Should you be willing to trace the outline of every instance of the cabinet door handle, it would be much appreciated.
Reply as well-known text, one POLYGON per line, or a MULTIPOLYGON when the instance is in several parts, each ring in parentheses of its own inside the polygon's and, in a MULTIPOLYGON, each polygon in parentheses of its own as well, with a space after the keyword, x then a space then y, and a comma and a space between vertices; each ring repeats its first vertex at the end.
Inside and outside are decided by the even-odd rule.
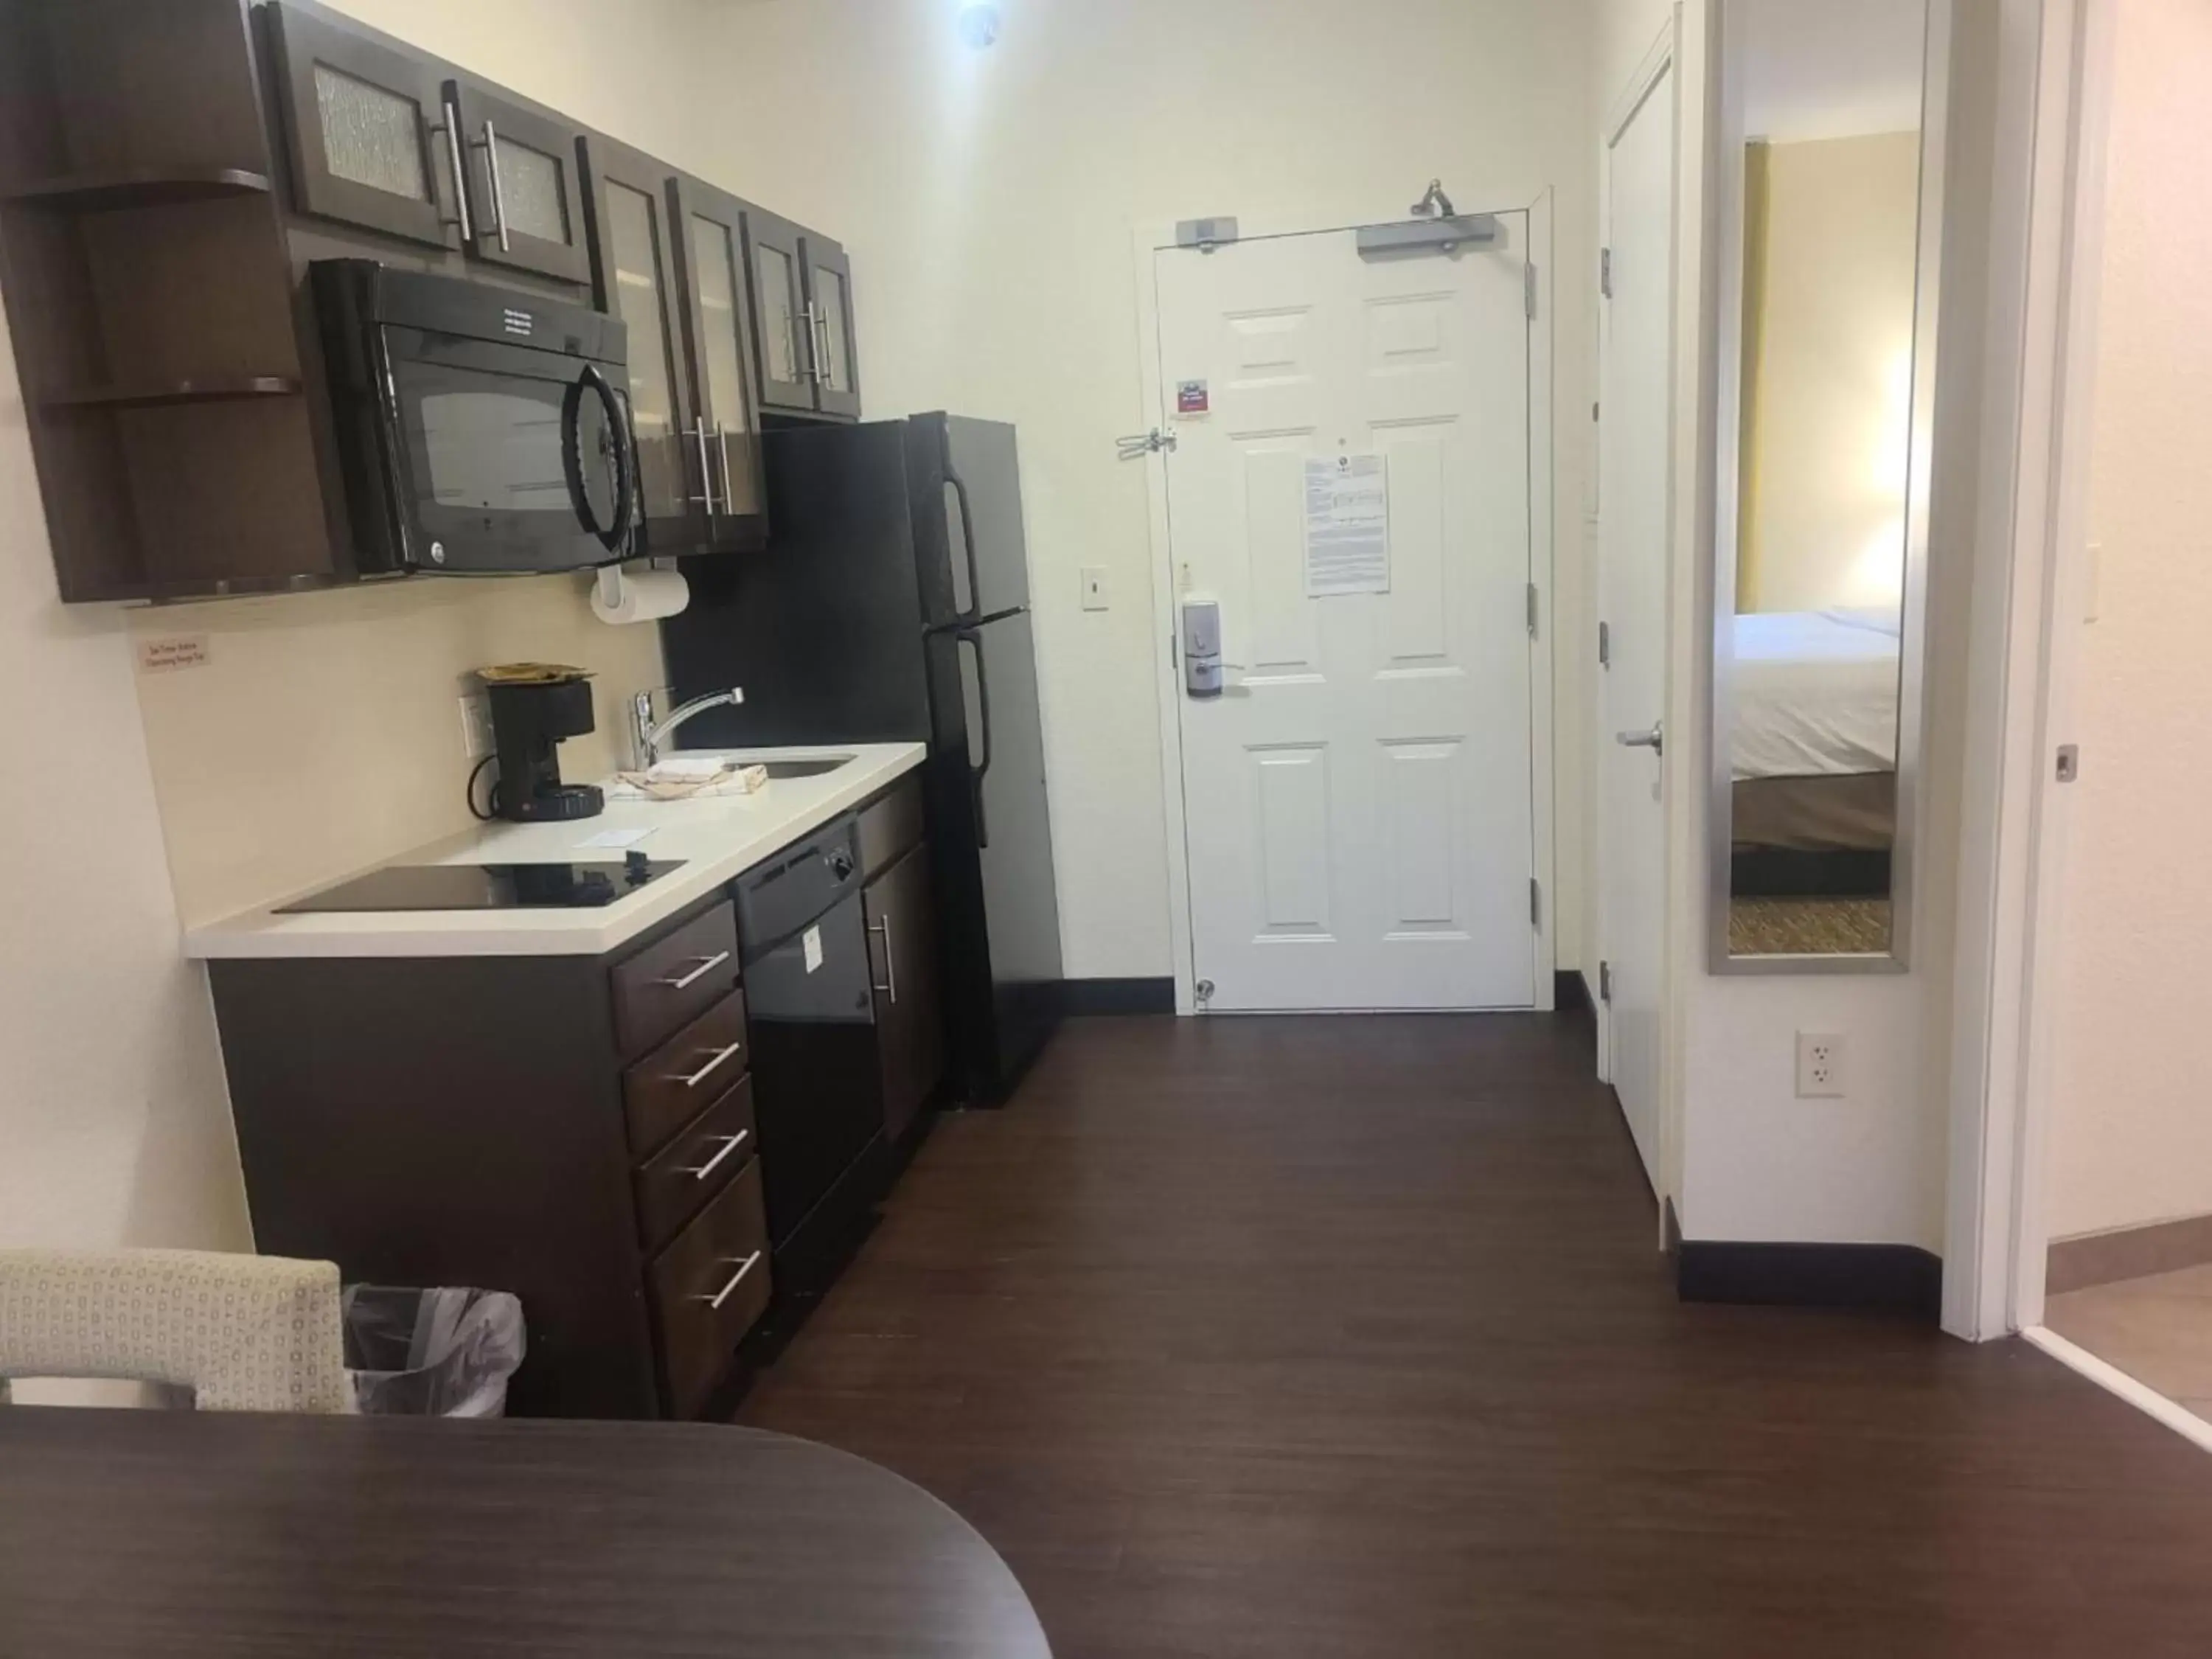
POLYGON ((692 959, 696 964, 690 972, 678 977, 665 977, 654 982, 668 988, 680 990, 687 988, 714 969, 730 959, 731 951, 723 951, 708 957, 692 959))
POLYGON ((825 306, 816 305, 811 307, 817 343, 817 382, 827 388, 833 381, 829 313, 825 306))
POLYGON ((813 301, 808 300, 803 307, 808 362, 804 376, 819 385, 823 380, 823 367, 820 347, 820 331, 817 323, 817 307, 813 301))
POLYGON ((501 252, 510 251, 509 234, 503 196, 503 185, 496 148, 496 137, 493 123, 488 117, 483 124, 484 143, 495 227, 501 252))
MULTIPOLYGON (((691 1299, 707 1302, 714 1310, 719 1310, 760 1260, 762 1252, 757 1249, 738 1264, 738 1271, 716 1293, 696 1293, 691 1299)), ((726 1259, 732 1262, 736 1259, 726 1259)))
POLYGON ((702 1082, 742 1049, 742 1040, 733 1042, 713 1054, 699 1070, 689 1075, 672 1078, 670 1081, 680 1083, 688 1089, 695 1089, 702 1082))
POLYGON ((884 957, 886 971, 886 984, 872 986, 872 989, 886 994, 890 1005, 896 1006, 898 1002, 896 972, 896 958, 891 914, 886 910, 880 922, 868 924, 868 931, 882 937, 884 945, 884 957))
POLYGON ((750 1131, 741 1130, 734 1135, 717 1138, 723 1142, 722 1149, 703 1165, 686 1169, 682 1172, 690 1174, 696 1180, 705 1180, 717 1168, 735 1153, 750 1136, 750 1131))
POLYGON ((691 504, 704 506, 710 515, 717 510, 718 503, 714 492, 714 483, 708 448, 709 431, 702 420, 695 428, 684 435, 696 437, 703 494, 688 498, 691 504))
POLYGON ((444 133, 453 172, 459 228, 465 245, 473 240, 473 227, 469 206, 465 150, 461 133, 461 118, 458 106, 450 100, 444 104, 445 119, 444 133))
POLYGON ((734 516, 736 510, 731 473, 727 428, 719 418, 715 424, 715 434, 720 457, 722 480, 722 511, 734 516))

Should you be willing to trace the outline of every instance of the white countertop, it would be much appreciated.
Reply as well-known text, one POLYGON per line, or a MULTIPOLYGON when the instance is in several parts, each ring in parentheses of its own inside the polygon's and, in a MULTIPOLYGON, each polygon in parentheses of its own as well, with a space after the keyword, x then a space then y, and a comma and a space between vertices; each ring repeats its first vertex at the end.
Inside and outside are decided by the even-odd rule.
MULTIPOLYGON (((608 830, 652 829, 634 848, 655 861, 681 860, 683 866, 602 908, 276 915, 273 904, 186 932, 184 950, 192 958, 595 955, 607 952, 692 904, 776 851, 860 803, 923 762, 923 745, 906 743, 731 751, 747 760, 793 760, 852 754, 852 763, 816 777, 773 779, 757 793, 671 802, 611 800, 598 817, 562 823, 499 823, 384 860, 385 865, 623 862, 626 848, 585 848, 581 843, 608 830)), ((349 878, 341 875, 276 902, 290 902, 349 878)))

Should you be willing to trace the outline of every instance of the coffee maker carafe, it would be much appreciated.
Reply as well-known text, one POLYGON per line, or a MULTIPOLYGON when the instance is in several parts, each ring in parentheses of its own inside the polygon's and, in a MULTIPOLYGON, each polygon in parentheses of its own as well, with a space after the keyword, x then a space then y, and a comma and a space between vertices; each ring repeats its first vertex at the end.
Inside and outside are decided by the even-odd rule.
POLYGON ((584 670, 526 663, 485 669, 478 674, 487 689, 498 775, 489 799, 495 816, 522 822, 570 820, 598 816, 604 809, 604 793, 597 786, 563 784, 556 752, 559 740, 593 732, 595 724, 588 674, 584 670))

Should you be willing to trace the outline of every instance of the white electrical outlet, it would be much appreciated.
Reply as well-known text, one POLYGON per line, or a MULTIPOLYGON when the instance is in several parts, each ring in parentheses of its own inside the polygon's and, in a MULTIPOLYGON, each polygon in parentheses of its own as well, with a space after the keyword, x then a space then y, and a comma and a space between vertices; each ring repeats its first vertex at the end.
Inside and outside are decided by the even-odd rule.
POLYGON ((460 725, 465 759, 477 760, 492 752, 494 743, 487 698, 478 696, 463 696, 459 698, 460 725))
POLYGON ((1102 611, 1109 609, 1107 593, 1107 570, 1102 567, 1084 567, 1080 572, 1082 608, 1085 611, 1102 611))
POLYGON ((1841 1035, 1799 1032, 1796 1036, 1796 1096, 1801 1098, 1844 1097, 1846 1094, 1846 1042, 1841 1035))

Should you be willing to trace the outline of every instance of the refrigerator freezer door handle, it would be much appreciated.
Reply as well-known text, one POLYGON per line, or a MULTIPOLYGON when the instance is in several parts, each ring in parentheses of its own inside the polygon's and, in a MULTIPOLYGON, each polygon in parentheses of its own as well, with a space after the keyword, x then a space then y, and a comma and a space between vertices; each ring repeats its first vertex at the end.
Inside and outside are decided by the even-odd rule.
POLYGON ((950 435, 946 434, 944 467, 945 483, 953 493, 958 506, 969 589, 968 604, 956 617, 960 623, 974 623, 979 618, 982 608, 973 512, 966 484, 953 468, 950 451, 950 435))

